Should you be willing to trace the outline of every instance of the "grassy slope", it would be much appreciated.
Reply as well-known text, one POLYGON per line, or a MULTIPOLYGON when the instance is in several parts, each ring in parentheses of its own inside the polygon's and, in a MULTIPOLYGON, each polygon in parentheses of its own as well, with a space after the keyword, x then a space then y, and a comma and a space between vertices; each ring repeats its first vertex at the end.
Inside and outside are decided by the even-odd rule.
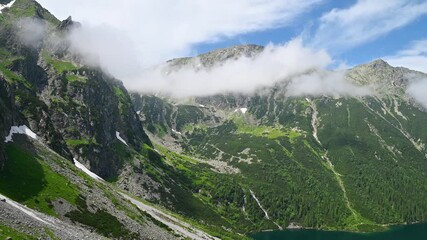
MULTIPOLYGON (((99 233, 105 236, 114 237, 121 237, 125 236, 138 238, 138 236, 128 231, 114 216, 103 210, 99 210, 95 213, 90 212, 86 203, 84 191, 72 183, 63 176, 53 171, 49 165, 49 161, 54 161, 66 167, 72 168, 71 164, 60 159, 49 159, 49 155, 35 156, 32 151, 26 150, 19 144, 6 144, 6 151, 8 158, 6 165, 0 173, 0 192, 5 195, 36 210, 55 216, 59 216, 52 207, 52 201, 63 199, 67 200, 70 204, 74 205, 77 209, 64 215, 73 221, 92 227, 99 233)), ((187 221, 213 235, 227 239, 237 239, 242 237, 223 230, 221 226, 231 227, 230 223, 220 218, 218 213, 214 212, 215 206, 209 207, 197 197, 193 196, 190 189, 191 185, 187 185, 190 181, 169 167, 164 165, 164 169, 169 176, 184 185, 174 185, 164 182, 167 186, 172 188, 172 193, 175 197, 174 202, 174 215, 184 221, 187 221), (199 219, 204 219, 202 223, 198 222, 199 219)), ((129 216, 139 222, 148 216, 140 212, 129 211, 114 195, 110 193, 111 189, 102 186, 106 194, 115 204, 117 208, 123 211, 129 216)), ((75 172, 86 181, 88 186, 99 185, 79 171, 75 172)), ((154 169, 159 166, 152 166, 150 171, 152 175, 156 175, 166 181, 165 176, 162 176, 154 169)), ((146 146, 145 155, 154 157, 147 152, 156 153, 147 146, 146 146)), ((157 164, 163 164, 161 159, 157 164)), ((163 225, 160 222, 155 224, 163 225)), ((131 154, 138 154, 134 152, 131 154)))
POLYGON ((200 183, 199 177, 203 174, 203 179, 218 179, 213 175, 204 175, 207 174, 215 174, 206 166, 194 165, 195 160, 189 158, 169 151, 158 146, 158 150, 160 154, 150 147, 145 144, 141 154, 137 154, 137 158, 143 163, 142 168, 135 171, 139 172, 142 171, 147 173, 153 179, 163 184, 160 193, 163 199, 155 204, 160 204, 169 210, 169 212, 178 218, 191 223, 193 225, 202 229, 211 235, 220 237, 226 239, 239 239, 244 237, 237 235, 233 232, 244 232, 243 229, 238 229, 234 228, 234 222, 222 217, 222 209, 217 206, 205 201, 198 193, 199 186, 193 184, 200 183), (224 228, 229 229, 233 231, 224 231, 224 228), (166 191, 163 189, 171 189, 166 191))
POLYGON ((27 234, 21 232, 9 227, 0 224, 0 239, 5 239, 9 238, 14 239, 21 239, 34 240, 38 238, 27 234))
MULTIPOLYGON (((55 211, 53 207, 52 202, 60 199, 64 199, 78 209, 64 215, 73 221, 89 226, 102 235, 109 237, 117 237, 121 236, 138 237, 138 236, 126 229, 120 221, 114 216, 101 208, 95 213, 88 211, 85 198, 85 192, 64 176, 56 172, 50 167, 51 161, 65 168, 71 169, 78 177, 83 178, 87 186, 92 188, 96 186, 101 188, 108 193, 109 189, 100 185, 80 171, 74 168, 71 163, 63 159, 56 155, 44 154, 46 155, 34 155, 34 149, 30 150, 26 149, 30 145, 24 144, 26 147, 20 144, 6 144, 6 152, 8 159, 4 167, 0 173, 0 192, 14 200, 26 205, 31 208, 50 215, 60 217, 55 211), (57 156, 57 159, 53 159, 52 156, 57 156)), ((121 206, 121 210, 128 214, 131 218, 138 219, 141 223, 146 218, 137 213, 131 212, 125 206, 121 206)), ((110 193, 105 196, 109 196, 110 200, 120 203, 114 196, 115 195, 110 193)))
MULTIPOLYGON (((311 116, 312 110, 310 104, 304 99, 271 100, 266 98, 253 98, 249 114, 259 120, 252 121, 248 115, 234 114, 229 121, 217 127, 208 127, 201 122, 194 125, 190 123, 182 127, 186 133, 183 146, 186 155, 206 159, 218 159, 224 161, 229 165, 240 169, 242 173, 233 175, 214 173, 209 166, 192 160, 185 156, 174 156, 165 153, 171 164, 191 181, 194 195, 213 208, 233 225, 245 232, 276 228, 272 221, 282 226, 295 222, 303 226, 327 229, 342 229, 354 231, 374 231, 384 229, 384 224, 420 221, 426 221, 425 190, 427 178, 425 174, 424 153, 416 150, 411 142, 405 138, 400 129, 411 135, 415 140, 420 139, 426 141, 427 135, 423 125, 427 119, 427 114, 400 101, 400 110, 407 119, 406 121, 395 112, 392 99, 384 100, 390 113, 376 114, 383 112, 381 103, 374 99, 365 100, 321 98, 314 100, 319 112, 320 123, 318 133, 322 145, 318 144, 312 136, 311 116), (271 221, 266 219, 265 215, 251 197, 249 190, 253 191, 270 217, 271 221), (397 156, 393 155, 380 139, 385 139, 387 146, 394 146, 397 156), (369 129, 372 124, 379 132, 380 138, 369 129), (267 111, 266 106, 275 104, 275 111, 267 111), (327 153, 330 163, 324 158, 327 153)), ((194 115, 183 117, 185 119, 197 119, 199 114, 194 115)))
MULTIPOLYGON (((101 210, 94 214, 87 211, 87 206, 82 203, 82 191, 63 176, 55 172, 49 165, 45 156, 35 156, 28 151, 15 144, 9 144, 6 148, 8 159, 7 163, 0 176, 0 191, 10 197, 33 208, 51 215, 57 216, 52 205, 53 201, 63 198, 79 209, 66 215, 72 220, 92 227, 102 234, 115 237, 128 234, 120 231, 124 229, 115 217, 101 210)), ((26 117, 34 115, 32 110, 40 106, 37 99, 32 95, 33 87, 26 81, 22 75, 11 70, 14 61, 22 61, 25 57, 12 55, 13 49, 7 49, 2 54, 3 58, 0 63, 0 70, 10 84, 27 87, 25 91, 16 91, 16 102, 29 107, 23 111, 26 117)), ((82 75, 87 69, 82 69, 72 62, 61 60, 47 52, 41 52, 39 57, 52 70, 58 75, 58 80, 63 88, 69 86, 85 88, 96 88, 99 86, 93 86, 93 82, 82 75)), ((193 197, 191 191, 176 184, 173 189, 175 209, 186 216, 197 219, 203 218, 216 223, 227 225, 223 220, 210 209, 205 209, 205 205, 197 198, 193 197)), ((54 26, 60 23, 44 9, 36 9, 39 7, 33 1, 25 0, 17 0, 13 7, 0 16, 2 22, 10 27, 17 18, 34 16, 37 10, 54 26)), ((85 106, 66 96, 56 96, 51 99, 52 107, 59 112, 64 111, 71 115, 76 111, 80 111, 85 106)), ((111 90, 119 100, 119 109, 121 114, 128 114, 128 109, 132 108, 127 95, 122 88, 114 87, 111 90)), ((84 136, 66 140, 69 147, 86 147, 85 150, 93 146, 98 147, 97 143, 84 136)), ((112 145, 114 153, 119 155, 121 164, 125 164, 134 157, 125 149, 122 143, 112 145)), ((151 174, 156 175, 161 181, 162 179, 151 165, 151 174)), ((75 129, 66 129, 74 135, 79 135, 75 129)), ((137 214, 129 212, 127 213, 135 218, 141 217, 137 214)), ((79 175, 87 180, 89 185, 94 183, 85 176, 79 175)), ((72 168, 70 164, 66 162, 66 168, 72 168)), ((174 179, 181 177, 173 175, 174 179)), ((116 207, 123 209, 122 205, 116 207)), ((170 174, 176 174, 171 170, 170 174)), ((224 231, 220 228, 218 232, 224 231)))
POLYGON ((57 215, 52 208, 52 201, 62 198, 74 205, 79 194, 78 187, 73 184, 64 177, 55 172, 43 161, 41 157, 33 155, 14 144, 8 144, 6 147, 6 154, 8 159, 0 175, 0 191, 7 196, 30 207, 51 215, 57 215))

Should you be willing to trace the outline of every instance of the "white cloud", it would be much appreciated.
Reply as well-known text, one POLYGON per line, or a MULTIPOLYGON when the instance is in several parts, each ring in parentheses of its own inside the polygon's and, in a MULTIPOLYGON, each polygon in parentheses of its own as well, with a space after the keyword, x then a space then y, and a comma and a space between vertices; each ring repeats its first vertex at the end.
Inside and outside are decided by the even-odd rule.
POLYGON ((79 28, 73 28, 68 35, 71 45, 71 51, 80 55, 82 63, 92 66, 100 66, 103 70, 112 74, 117 78, 125 80, 130 77, 136 75, 141 71, 142 65, 140 55, 135 49, 137 48, 132 40, 127 36, 126 32, 106 25, 93 26, 89 25, 85 25, 79 28))
MULTIPOLYGON (((395 55, 391 56, 383 57, 390 65, 397 67, 405 67, 410 69, 419 71, 427 73, 427 39, 421 39, 413 42, 406 48, 397 52, 395 55)), ((417 102, 427 109, 427 77, 423 77, 417 74, 413 74, 407 76, 410 80, 406 93, 410 96, 417 102)))
POLYGON ((347 96, 362 96, 373 95, 375 92, 371 86, 356 86, 352 83, 346 78, 346 71, 342 70, 334 72, 321 70, 309 74, 305 74, 292 79, 287 87, 287 96, 330 96, 334 97, 347 96))
POLYGON ((406 67, 410 69, 419 71, 427 73, 427 39, 422 39, 424 40, 415 41, 406 49, 400 51, 395 54, 396 55, 384 57, 385 60, 390 64, 394 66, 401 66, 406 67))
MULTIPOLYGON (((138 57, 138 61, 145 66, 156 64, 171 58, 184 56, 192 53, 194 44, 215 41, 244 33, 258 31, 276 27, 289 25, 304 12, 310 9, 322 0, 308 0, 304 1, 294 0, 218 0, 214 1, 204 0, 179 0, 175 1, 161 0, 154 1, 148 0, 126 0, 122 1, 104 0, 75 0, 71 1, 39 0, 41 4, 63 19, 70 15, 76 20, 90 26, 105 25, 112 29, 121 29, 121 37, 130 40, 131 49, 138 57)), ((107 46, 110 42, 107 37, 99 44, 107 46)), ((120 47, 130 49, 128 45, 120 47)))
POLYGON ((303 46, 301 39, 297 39, 282 45, 269 45, 258 55, 252 58, 242 57, 236 60, 232 59, 220 65, 216 65, 208 69, 197 69, 197 64, 191 64, 186 67, 173 70, 166 64, 146 71, 134 81, 124 82, 130 89, 152 93, 159 93, 176 97, 202 96, 226 93, 251 93, 265 87, 272 86, 281 81, 287 90, 286 94, 291 96, 324 95, 334 96, 339 95, 348 95, 355 96, 363 95, 363 91, 350 83, 346 82, 343 72, 337 73, 332 73, 325 70, 332 61, 328 54, 324 50, 317 51, 303 46))
POLYGON ((280 81, 285 81, 288 85, 288 95, 296 96, 309 95, 345 95, 358 96, 363 95, 369 90, 356 87, 346 81, 341 72, 331 73, 325 70, 332 62, 330 56, 321 48, 331 46, 339 48, 353 46, 372 39, 405 24, 420 16, 427 3, 409 3, 403 0, 384 0, 374 1, 360 0, 349 9, 331 11, 323 16, 313 44, 314 48, 306 48, 300 39, 281 45, 268 45, 265 51, 254 59, 244 58, 205 70, 194 71, 194 69, 184 68, 171 74, 165 74, 167 70, 164 65, 146 70, 145 67, 160 63, 171 58, 188 55, 194 51, 194 46, 201 43, 218 41, 245 33, 290 25, 299 17, 324 0, 219 0, 215 1, 201 0, 154 1, 142 0, 127 0, 118 2, 110 0, 81 0, 67 1, 39 0, 42 4, 63 19, 70 15, 76 20, 82 22, 83 27, 73 31, 70 35, 72 49, 83 56, 86 63, 98 65, 124 82, 125 86, 133 90, 152 92, 163 92, 177 97, 202 96, 226 92, 235 92, 248 93, 265 86, 271 86, 280 81), (379 27, 372 25, 372 21, 377 21, 379 27))
POLYGON ((407 93, 415 99, 415 101, 422 105, 426 110, 427 108, 427 93, 426 95, 427 89, 427 78, 423 78, 425 79, 419 79, 408 86, 407 93))
POLYGON ((19 38, 25 45, 37 48, 37 47, 41 45, 43 37, 45 36, 47 30, 45 24, 41 21, 37 19, 29 18, 23 18, 18 21, 15 24, 19 38))
POLYGON ((317 47, 325 47, 332 52, 337 51, 342 51, 376 39, 398 28, 406 25, 423 15, 427 13, 427 2, 419 0, 358 0, 355 4, 348 8, 344 9, 334 9, 320 17, 320 27, 316 30, 312 44, 317 47))

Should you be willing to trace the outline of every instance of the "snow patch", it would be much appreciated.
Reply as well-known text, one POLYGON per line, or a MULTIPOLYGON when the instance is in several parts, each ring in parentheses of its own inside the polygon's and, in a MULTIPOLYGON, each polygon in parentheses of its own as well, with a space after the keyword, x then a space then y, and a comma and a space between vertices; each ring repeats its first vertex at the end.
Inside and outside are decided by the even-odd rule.
POLYGON ((266 219, 270 220, 270 218, 267 211, 265 210, 258 199, 255 195, 253 191, 251 189, 250 192, 252 196, 257 203, 261 210, 264 212, 265 216, 266 219))
POLYGON ((207 106, 200 104, 199 103, 199 107, 204 108, 207 106))
POLYGON ((6 197, 1 194, 0 193, 0 198, 3 199, 5 199, 8 204, 26 214, 32 218, 36 220, 46 224, 50 224, 37 216, 34 212, 34 211, 12 200, 6 197))
MULTIPOLYGON (((271 220, 268 214, 267 210, 265 210, 263 206, 261 204, 257 197, 256 197, 254 192, 250 189, 249 189, 252 196, 257 203, 261 210, 264 212, 265 216, 266 219, 271 220)), ((273 221, 272 222, 280 229, 278 230, 283 230, 283 229, 280 225, 273 221)))
POLYGON ((139 115, 141 112, 142 111, 139 111, 135 112, 139 115))
POLYGON ((7 135, 4 142, 6 143, 11 142, 13 142, 13 140, 12 138, 14 134, 24 134, 34 139, 37 139, 37 135, 30 129, 25 125, 21 125, 23 126, 12 126, 10 130, 8 137, 7 135))
POLYGON ((82 164, 74 158, 73 159, 75 166, 84 172, 92 178, 96 180, 104 181, 103 180, 103 179, 94 173, 92 172, 88 169, 82 164))
POLYGON ((246 108, 240 108, 238 109, 237 109, 233 112, 238 112, 239 111, 244 114, 246 113, 248 109, 246 108))
POLYGON ((120 137, 120 133, 116 131, 116 138, 126 145, 128 146, 127 142, 122 138, 120 137))
POLYGON ((173 129, 171 129, 172 131, 173 132, 177 134, 182 135, 182 133, 173 129))
POLYGON ((12 6, 15 2, 17 0, 14 0, 9 3, 4 5, 2 4, 0 4, 0 12, 1 14, 3 9, 12 7, 12 6))

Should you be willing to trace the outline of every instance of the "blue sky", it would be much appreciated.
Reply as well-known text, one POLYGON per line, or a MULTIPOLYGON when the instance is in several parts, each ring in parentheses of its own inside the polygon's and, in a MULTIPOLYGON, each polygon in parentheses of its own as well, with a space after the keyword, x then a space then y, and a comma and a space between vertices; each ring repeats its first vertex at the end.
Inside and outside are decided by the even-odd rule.
POLYGON ((270 43, 277 45, 285 44, 294 38, 301 38, 305 47, 315 50, 325 49, 333 60, 332 66, 351 66, 382 58, 395 66, 403 66, 417 70, 427 72, 427 0, 253 0, 174 0, 123 0, 119 3, 115 0, 75 0, 71 1, 39 0, 40 3, 60 19, 64 19, 70 15, 86 27, 94 29, 88 32, 97 32, 99 36, 92 36, 97 45, 93 46, 106 53, 116 48, 121 50, 110 54, 118 58, 132 59, 132 63, 137 62, 146 67, 158 64, 172 58, 191 56, 218 48, 228 47, 233 45, 249 43, 263 45, 270 43), (105 36, 121 36, 119 39, 105 36))
MULTIPOLYGON (((266 45, 270 43, 277 44, 282 44, 302 35, 305 42, 310 42, 310 39, 319 25, 319 18, 324 14, 329 12, 333 9, 346 9, 358 4, 356 0, 331 1, 325 1, 296 19, 293 24, 289 26, 273 28, 240 35, 229 38, 225 38, 221 41, 212 43, 202 43, 197 45, 195 49, 195 53, 202 53, 210 51, 214 49, 227 47, 240 44, 251 44, 266 45)), ((356 46, 349 47, 336 52, 332 51, 328 51, 337 63, 344 63, 350 66, 361 64, 377 59, 392 56, 409 47, 415 41, 420 41, 427 40, 427 11, 423 14, 401 27, 396 28, 387 32, 383 35, 356 46)), ((418 2, 416 1, 406 1, 409 2, 418 2)))
POLYGON ((289 26, 257 31, 252 33, 243 34, 232 38, 226 38, 222 41, 213 43, 203 43, 197 46, 197 51, 202 53, 207 52, 213 49, 226 47, 241 44, 256 44, 265 46, 269 43, 281 44, 287 42, 293 38, 300 36, 304 32, 315 26, 317 19, 321 17, 323 13, 329 11, 334 8, 345 8, 350 6, 356 2, 355 0, 344 0, 340 1, 325 1, 315 7, 308 12, 295 19, 294 24, 289 26))

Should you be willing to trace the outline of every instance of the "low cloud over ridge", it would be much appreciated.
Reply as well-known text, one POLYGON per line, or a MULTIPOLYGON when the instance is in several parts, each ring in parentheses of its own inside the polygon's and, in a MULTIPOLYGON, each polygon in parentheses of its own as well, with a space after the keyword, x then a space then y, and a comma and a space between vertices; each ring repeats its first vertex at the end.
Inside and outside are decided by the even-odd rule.
MULTIPOLYGON (((123 46, 128 49, 132 46, 132 50, 138 56, 138 60, 146 67, 158 64, 169 59, 194 54, 194 46, 201 43, 216 42, 243 34, 291 25, 304 14, 326 0, 232 0, 218 0, 214 1, 202 0, 180 0, 172 2, 168 0, 124 0, 120 1, 110 0, 77 0, 69 1, 47 0, 38 0, 41 4, 63 19, 71 15, 85 26, 90 26, 103 28, 107 25, 111 29, 121 29, 118 33, 120 37, 128 39, 132 44, 123 46)), ((103 41, 111 40, 107 38, 103 41)))
POLYGON ((407 90, 407 94, 414 98, 415 101, 420 104, 426 109, 427 109, 427 78, 423 78, 425 79, 418 79, 413 82, 408 86, 407 90))
POLYGON ((178 69, 173 69, 167 64, 145 70, 135 79, 125 80, 125 85, 132 90, 150 93, 159 93, 177 97, 204 96, 225 93, 252 93, 263 87, 270 87, 279 82, 284 82, 289 96, 322 95, 329 95, 334 96, 338 95, 359 96, 369 94, 369 89, 356 86, 347 81, 343 71, 335 72, 325 70, 332 61, 331 57, 323 50, 315 50, 305 47, 299 38, 282 45, 269 45, 258 55, 254 57, 242 57, 224 62, 209 68, 202 68, 196 69, 190 64, 178 69))
MULTIPOLYGON (((205 96, 228 93, 236 93, 251 94, 265 87, 270 87, 280 83, 286 95, 294 97, 299 96, 363 96, 376 94, 372 86, 357 86, 347 79, 345 70, 332 71, 327 68, 334 62, 328 53, 324 50, 316 50, 304 45, 300 37, 282 45, 268 45, 259 53, 252 57, 239 57, 215 64, 211 67, 195 67, 195 63, 201 59, 193 58, 194 63, 180 66, 172 66, 168 63, 149 68, 143 68, 131 50, 130 42, 115 35, 111 29, 87 28, 81 27, 68 32, 63 39, 53 37, 47 38, 51 41, 55 40, 61 45, 68 41, 71 52, 81 57, 82 63, 94 66, 98 66, 124 82, 125 86, 130 90, 148 93, 156 93, 177 98, 200 96, 205 96), (109 38, 108 43, 100 42, 100 38, 109 38), (113 46, 109 51, 103 51, 103 49, 113 46), (129 48, 119 48, 128 44, 129 48)), ((22 41, 30 46, 37 47, 46 31, 45 23, 28 19, 24 19, 18 22, 19 32, 22 41), (23 27, 23 23, 32 27, 31 28, 23 27)), ((425 89, 424 82, 419 86, 408 88, 408 94, 413 97, 424 106, 427 105, 426 101, 419 89, 425 89)))

